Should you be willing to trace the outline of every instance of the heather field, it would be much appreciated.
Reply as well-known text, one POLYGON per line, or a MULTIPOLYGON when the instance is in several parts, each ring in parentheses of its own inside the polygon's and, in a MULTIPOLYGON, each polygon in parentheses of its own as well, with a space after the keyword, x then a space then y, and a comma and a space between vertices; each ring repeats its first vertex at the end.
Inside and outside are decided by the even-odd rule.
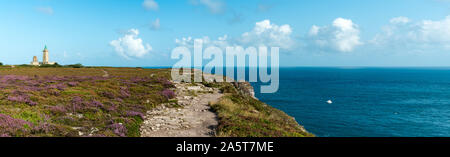
POLYGON ((0 136, 7 137, 83 137, 119 137, 123 136, 134 137, 140 136, 139 127, 143 120, 143 115, 149 110, 162 103, 169 102, 174 96, 172 83, 168 80, 170 71, 162 69, 118 68, 68 68, 2 67, 0 71, 0 136))

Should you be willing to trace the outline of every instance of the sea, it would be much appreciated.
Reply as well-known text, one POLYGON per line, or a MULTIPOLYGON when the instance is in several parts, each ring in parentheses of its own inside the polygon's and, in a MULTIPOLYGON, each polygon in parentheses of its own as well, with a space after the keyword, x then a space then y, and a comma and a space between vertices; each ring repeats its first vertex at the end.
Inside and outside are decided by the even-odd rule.
POLYGON ((256 95, 260 100, 293 116, 305 129, 319 137, 437 137, 450 136, 450 68, 359 68, 355 67, 335 68, 327 68, 304 67, 300 68, 280 68, 280 87, 278 92, 270 94, 262 94, 258 91, 263 83, 252 83, 256 91, 256 95))
POLYGON ((308 131, 319 137, 450 137, 450 67, 422 68, 392 68, 354 67, 285 67, 279 69, 280 76, 279 80, 280 84, 279 89, 276 93, 265 94, 259 93, 261 85, 267 85, 267 83, 256 82, 252 83, 258 99, 284 112, 293 117, 308 131))

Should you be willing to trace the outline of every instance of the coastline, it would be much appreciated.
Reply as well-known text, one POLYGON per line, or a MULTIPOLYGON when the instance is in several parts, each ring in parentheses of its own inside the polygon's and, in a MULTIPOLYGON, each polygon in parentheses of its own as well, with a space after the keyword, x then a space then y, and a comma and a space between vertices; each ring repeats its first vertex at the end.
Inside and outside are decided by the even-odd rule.
MULTIPOLYGON (((210 105, 218 115, 219 119, 218 136, 230 137, 245 137, 249 136, 256 137, 314 137, 316 136, 310 133, 301 125, 296 121, 294 117, 290 116, 283 111, 278 109, 263 102, 258 99, 255 94, 254 87, 247 81, 243 82, 221 83, 213 82, 215 83, 209 83, 205 81, 201 83, 208 87, 213 87, 220 90, 225 96, 222 97, 219 102, 210 105), (242 130, 236 131, 235 128, 238 128, 242 130), (263 123, 259 123, 258 121, 264 121, 263 123)), ((204 73, 205 80, 210 80, 215 77, 227 77, 225 76, 218 76, 214 74, 208 74, 204 73)))

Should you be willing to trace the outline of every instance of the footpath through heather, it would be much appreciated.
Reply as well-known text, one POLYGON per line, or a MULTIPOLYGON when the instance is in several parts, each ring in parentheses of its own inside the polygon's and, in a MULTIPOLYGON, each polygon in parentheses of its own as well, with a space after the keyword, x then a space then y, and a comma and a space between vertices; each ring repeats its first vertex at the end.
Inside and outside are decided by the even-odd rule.
POLYGON ((163 104, 152 110, 147 112, 143 123, 140 129, 142 137, 208 137, 215 136, 215 130, 218 124, 217 115, 211 111, 210 102, 216 102, 223 96, 218 89, 206 87, 202 84, 182 83, 173 83, 176 87, 176 97, 179 106, 175 106, 170 104, 163 104))

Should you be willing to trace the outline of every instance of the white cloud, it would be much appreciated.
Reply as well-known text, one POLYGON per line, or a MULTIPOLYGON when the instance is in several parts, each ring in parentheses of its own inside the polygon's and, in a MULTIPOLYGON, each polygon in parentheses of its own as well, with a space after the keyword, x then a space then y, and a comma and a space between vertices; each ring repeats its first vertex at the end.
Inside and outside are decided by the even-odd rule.
POLYGON ((321 28, 315 25, 313 25, 310 30, 309 33, 309 35, 314 36, 318 34, 320 29, 321 28))
POLYGON ((215 46, 224 49, 229 46, 231 46, 229 37, 227 36, 229 35, 225 35, 221 37, 217 37, 219 38, 215 40, 211 40, 210 37, 206 36, 200 38, 184 37, 180 39, 175 39, 175 44, 176 42, 177 46, 184 46, 189 48, 193 48, 194 44, 194 42, 202 42, 203 44, 203 48, 208 48, 206 47, 215 46))
POLYGON ((175 39, 175 43, 179 46, 184 46, 188 47, 193 46, 193 38, 191 37, 184 37, 181 39, 175 39))
POLYGON ((147 10, 151 10, 156 11, 160 8, 159 7, 158 3, 153 0, 145 0, 142 4, 142 6, 147 10))
POLYGON ((52 7, 40 7, 36 8, 37 11, 45 14, 52 15, 53 15, 54 11, 52 7))
POLYGON ((279 47, 284 50, 287 51, 293 50, 296 45, 294 40, 292 36, 292 28, 288 25, 283 25, 281 26, 271 23, 269 19, 256 23, 255 27, 251 31, 243 33, 240 37, 233 39, 226 35, 214 40, 207 36, 200 38, 185 37, 180 39, 175 39, 175 43, 179 46, 184 46, 192 48, 195 42, 202 41, 204 47, 215 46, 224 49, 229 46, 241 46, 246 47, 250 46, 257 47, 262 46, 275 47, 279 47))
POLYGON ((151 25, 151 29, 154 30, 159 30, 161 27, 160 23, 160 19, 158 17, 151 25))
POLYGON ((360 39, 360 31, 358 25, 354 24, 352 20, 348 19, 340 18, 336 18, 333 22, 331 26, 327 26, 321 27, 314 25, 311 28, 307 39, 311 46, 317 46, 321 48, 330 49, 337 51, 344 52, 350 52, 354 50, 358 46, 363 44, 360 39))
POLYGON ((190 0, 191 4, 196 5, 201 5, 207 7, 210 12, 214 14, 218 14, 223 13, 223 12, 225 9, 225 3, 221 0, 190 0))
POLYGON ((439 21, 425 20, 420 23, 417 29, 411 32, 410 36, 414 39, 416 39, 423 42, 427 42, 440 43, 449 45, 450 43, 450 16, 448 16, 444 19, 439 21))
POLYGON ((390 23, 395 24, 406 24, 410 22, 410 19, 406 17, 402 17, 403 16, 399 17, 393 18, 390 20, 390 23))
POLYGON ((286 24, 280 26, 271 22, 270 20, 265 20, 256 23, 252 31, 243 33, 240 39, 240 43, 245 45, 252 46, 262 46, 275 47, 279 47, 286 50, 291 50, 295 47, 295 42, 292 36, 292 30, 291 26, 286 24))
POLYGON ((400 24, 395 22, 383 27, 383 32, 376 35, 370 42, 376 46, 389 47, 399 47, 399 45, 410 49, 417 49, 440 48, 450 49, 450 16, 448 16, 441 20, 434 21, 432 20, 424 20, 420 22, 412 23, 413 22, 404 23, 400 24))
POLYGON ((152 50, 152 47, 148 44, 144 44, 142 39, 138 38, 139 32, 137 29, 130 29, 124 36, 116 40, 111 41, 110 44, 115 50, 118 54, 128 59, 132 57, 138 57, 138 58, 142 57, 147 54, 152 50))

